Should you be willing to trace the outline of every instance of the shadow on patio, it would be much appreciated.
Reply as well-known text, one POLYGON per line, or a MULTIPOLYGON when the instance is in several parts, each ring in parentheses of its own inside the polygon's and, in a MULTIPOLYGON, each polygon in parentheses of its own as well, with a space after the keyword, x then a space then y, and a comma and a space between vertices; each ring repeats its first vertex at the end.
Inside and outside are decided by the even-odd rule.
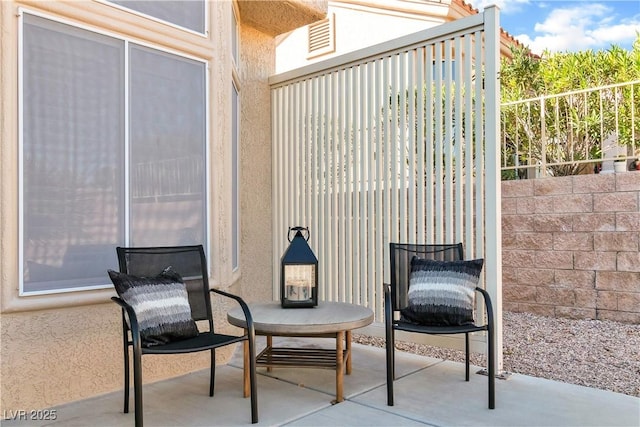
MULTIPOLYGON (((353 373, 344 379, 345 401, 334 406, 330 403, 335 394, 335 373, 320 369, 274 369, 270 374, 263 368, 259 368, 258 383, 259 425, 326 426, 399 426, 422 425, 447 426, 640 426, 640 399, 622 394, 515 374, 507 380, 498 380, 496 386, 496 410, 488 410, 486 404, 486 376, 472 375, 469 383, 464 382, 464 364, 398 352, 394 407, 386 406, 385 367, 385 353, 383 349, 353 344, 353 373)), ((145 385, 145 424, 157 426, 221 426, 250 425, 250 401, 242 398, 242 347, 238 347, 231 362, 217 369, 216 394, 212 399, 207 394, 208 369, 173 379, 145 385)), ((2 426, 51 425, 78 426, 133 426, 134 414, 122 414, 122 391, 101 396, 56 407, 57 420, 48 422, 2 421, 2 426)), ((308 347, 319 346, 330 348, 336 341, 329 339, 280 338, 282 344, 308 347)), ((264 347, 264 338, 259 337, 257 347, 264 347)))

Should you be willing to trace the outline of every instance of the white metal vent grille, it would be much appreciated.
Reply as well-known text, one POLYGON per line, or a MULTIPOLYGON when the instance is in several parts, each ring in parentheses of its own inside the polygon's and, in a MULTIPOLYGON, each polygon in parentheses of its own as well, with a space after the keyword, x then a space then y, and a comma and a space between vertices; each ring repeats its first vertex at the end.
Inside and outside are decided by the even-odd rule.
POLYGON ((332 14, 325 19, 309 25, 308 28, 308 58, 311 58, 330 53, 335 52, 335 16, 332 14))

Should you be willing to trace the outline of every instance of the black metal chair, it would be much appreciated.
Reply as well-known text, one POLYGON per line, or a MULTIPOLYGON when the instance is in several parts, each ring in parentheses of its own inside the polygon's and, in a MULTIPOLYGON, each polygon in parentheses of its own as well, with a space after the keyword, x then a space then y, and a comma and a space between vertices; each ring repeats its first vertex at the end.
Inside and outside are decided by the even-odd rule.
POLYGON ((387 376, 387 402, 389 407, 394 405, 393 383, 395 379, 395 331, 424 334, 465 334, 466 369, 465 380, 469 382, 469 371, 470 367, 469 354, 469 333, 487 330, 488 394, 488 404, 490 410, 495 408, 494 324, 492 304, 488 293, 483 289, 476 287, 476 292, 483 297, 486 310, 486 322, 478 322, 477 318, 475 324, 459 326, 425 326, 400 320, 399 312, 408 306, 408 299, 409 281, 411 269, 411 259, 415 256, 428 259, 443 261, 455 261, 464 259, 462 243, 454 244, 412 244, 390 243, 390 254, 391 284, 385 284, 385 317, 387 376))
POLYGON ((206 258, 201 244, 196 246, 117 248, 120 272, 136 276, 155 276, 168 266, 172 266, 182 277, 186 285, 192 316, 195 321, 208 321, 208 330, 202 331, 195 337, 147 347, 141 346, 140 329, 134 309, 119 297, 111 299, 122 307, 122 317, 124 360, 124 413, 129 413, 129 391, 130 385, 129 346, 133 347, 134 392, 135 406, 135 426, 143 426, 142 373, 141 356, 147 354, 170 354, 189 353, 210 350, 210 380, 209 395, 214 396, 215 364, 215 349, 223 346, 248 341, 250 377, 251 415, 252 423, 258 423, 258 417, 255 360, 255 334, 251 314, 245 302, 239 297, 220 290, 209 288, 206 258), (215 333, 211 304, 211 293, 235 300, 241 307, 246 318, 247 328, 246 335, 238 336, 215 333))

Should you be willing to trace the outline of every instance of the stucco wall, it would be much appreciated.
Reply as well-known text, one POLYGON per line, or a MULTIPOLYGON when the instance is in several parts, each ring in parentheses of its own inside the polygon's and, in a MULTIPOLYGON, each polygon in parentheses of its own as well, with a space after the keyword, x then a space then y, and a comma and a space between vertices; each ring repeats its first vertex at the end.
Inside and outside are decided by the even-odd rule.
POLYGON ((547 316, 593 319, 606 319, 640 324, 640 172, 589 175, 502 182, 503 278, 503 309, 519 312, 530 312, 547 316))
POLYGON ((241 144, 240 151, 241 163, 240 167, 241 177, 241 260, 242 272, 239 283, 240 288, 239 292, 246 297, 247 301, 268 301, 272 299, 272 196, 271 183, 272 179, 271 160, 271 110, 270 89, 266 82, 274 69, 275 55, 264 55, 264 51, 275 52, 275 40, 251 28, 243 28, 241 37, 244 45, 240 63, 240 73, 242 101, 241 106, 241 144))
MULTIPOLYGON (((274 72, 275 50, 273 37, 249 28, 241 28, 240 102, 241 106, 241 265, 237 272, 231 269, 231 103, 232 64, 230 44, 232 2, 210 2, 210 35, 206 38, 127 14, 100 2, 42 2, 38 3, 0 2, 0 20, 2 24, 0 86, 1 175, 0 188, 0 243, 2 250, 0 281, 2 300, 0 358, 0 411, 37 409, 123 389, 120 311, 109 299, 114 290, 78 292, 46 296, 18 297, 17 290, 19 273, 17 255, 18 242, 17 95, 17 11, 23 5, 38 12, 129 36, 205 59, 210 63, 210 99, 211 205, 211 282, 214 286, 240 293, 248 300, 266 300, 271 298, 271 191, 270 104, 267 77, 274 72)), ((208 353, 143 358, 144 382, 151 382, 205 368, 208 364, 208 353)), ((222 323, 229 306, 219 306, 215 311, 215 318, 222 323)), ((216 352, 220 363, 227 362, 233 348, 216 352)))

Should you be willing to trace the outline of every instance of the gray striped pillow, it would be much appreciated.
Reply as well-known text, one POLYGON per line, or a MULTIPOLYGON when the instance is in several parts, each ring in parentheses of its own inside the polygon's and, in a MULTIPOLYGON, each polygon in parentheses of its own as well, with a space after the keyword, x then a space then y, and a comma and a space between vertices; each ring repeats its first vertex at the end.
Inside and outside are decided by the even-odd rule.
POLYGON ((141 341, 144 347, 166 344, 172 341, 198 336, 198 330, 195 322, 192 317, 186 287, 180 275, 171 267, 168 267, 156 277, 138 277, 114 271, 108 270, 109 275, 119 296, 135 311, 140 330, 141 341))
POLYGON ((473 324, 474 320, 475 288, 478 284, 484 259, 451 261, 439 261, 419 258, 414 256, 411 262, 411 269, 408 296, 408 307, 401 310, 402 320, 423 325, 440 326, 455 326, 473 324))

